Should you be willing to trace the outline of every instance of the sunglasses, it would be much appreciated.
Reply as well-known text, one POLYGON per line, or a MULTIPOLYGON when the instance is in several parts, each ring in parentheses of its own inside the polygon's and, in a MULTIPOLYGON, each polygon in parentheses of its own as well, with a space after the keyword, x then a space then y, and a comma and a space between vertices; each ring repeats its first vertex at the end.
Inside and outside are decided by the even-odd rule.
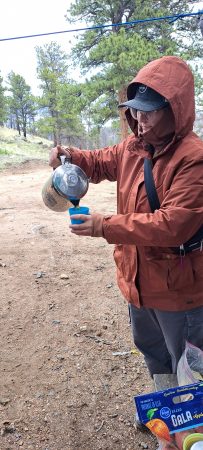
POLYGON ((142 111, 134 109, 135 108, 130 108, 130 112, 132 117, 135 119, 139 118, 138 117, 138 113, 142 113, 141 114, 148 117, 153 114, 158 112, 159 110, 146 111, 142 111))

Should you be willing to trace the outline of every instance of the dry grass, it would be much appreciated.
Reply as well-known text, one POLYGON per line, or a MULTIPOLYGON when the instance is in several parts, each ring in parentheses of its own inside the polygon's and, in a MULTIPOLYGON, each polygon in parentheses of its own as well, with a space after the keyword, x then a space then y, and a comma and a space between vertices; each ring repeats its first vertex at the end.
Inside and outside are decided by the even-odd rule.
POLYGON ((19 135, 17 131, 15 130, 4 127, 0 127, 0 170, 6 166, 23 162, 27 160, 39 159, 40 160, 47 160, 49 151, 53 144, 52 142, 46 139, 36 136, 31 135, 27 135, 26 139, 19 135))

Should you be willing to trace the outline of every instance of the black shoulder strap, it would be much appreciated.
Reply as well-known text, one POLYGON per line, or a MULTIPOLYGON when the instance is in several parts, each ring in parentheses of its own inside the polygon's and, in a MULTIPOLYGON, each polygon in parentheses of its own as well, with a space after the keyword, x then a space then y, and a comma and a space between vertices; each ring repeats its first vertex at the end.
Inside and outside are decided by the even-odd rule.
POLYGON ((151 159, 145 158, 144 161, 144 178, 145 186, 149 203, 152 212, 160 208, 160 204, 159 200, 154 181, 152 169, 153 168, 152 161, 151 159))

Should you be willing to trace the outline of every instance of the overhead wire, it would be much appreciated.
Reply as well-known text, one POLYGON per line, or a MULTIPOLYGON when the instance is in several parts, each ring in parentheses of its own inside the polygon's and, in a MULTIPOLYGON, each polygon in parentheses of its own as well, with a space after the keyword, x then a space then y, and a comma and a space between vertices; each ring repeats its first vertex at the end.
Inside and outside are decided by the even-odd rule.
POLYGON ((114 27, 120 27, 139 24, 144 23, 156 21, 162 21, 167 20, 172 23, 173 22, 180 19, 187 17, 195 16, 199 16, 203 15, 203 10, 196 12, 176 14, 171 16, 164 16, 156 17, 141 19, 133 20, 135 21, 113 23, 109 24, 101 24, 95 25, 88 27, 82 27, 78 28, 59 31, 55 31, 51 32, 35 34, 28 35, 16 36, 4 38, 0 38, 0 42, 7 41, 15 40, 32 38, 59 34, 70 33, 74 33, 84 31, 96 30, 98 29, 114 27))

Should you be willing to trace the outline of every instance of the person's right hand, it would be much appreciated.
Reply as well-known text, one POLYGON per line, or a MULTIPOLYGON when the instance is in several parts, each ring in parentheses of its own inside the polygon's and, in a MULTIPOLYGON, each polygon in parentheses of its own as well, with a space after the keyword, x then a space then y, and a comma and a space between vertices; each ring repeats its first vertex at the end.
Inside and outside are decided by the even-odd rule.
POLYGON ((64 146, 57 145, 57 146, 51 149, 49 157, 49 165, 54 168, 55 168, 61 165, 60 156, 62 155, 69 156, 70 154, 68 148, 62 147, 64 146))

